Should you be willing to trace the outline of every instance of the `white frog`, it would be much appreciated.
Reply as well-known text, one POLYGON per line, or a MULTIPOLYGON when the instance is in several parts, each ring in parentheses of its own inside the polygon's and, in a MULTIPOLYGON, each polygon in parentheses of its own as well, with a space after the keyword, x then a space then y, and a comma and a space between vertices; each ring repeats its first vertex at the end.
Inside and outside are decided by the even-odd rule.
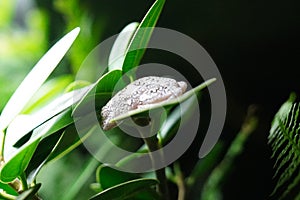
POLYGON ((178 82, 171 78, 160 77, 154 76, 147 76, 139 79, 131 83, 124 88, 120 91, 103 107, 101 111, 102 121, 101 125, 104 130, 108 130, 113 128, 118 125, 114 122, 112 122, 112 119, 129 111, 134 110, 140 108, 146 107, 147 105, 159 103, 165 101, 176 98, 181 95, 186 91, 187 87, 186 82, 182 81, 178 82))

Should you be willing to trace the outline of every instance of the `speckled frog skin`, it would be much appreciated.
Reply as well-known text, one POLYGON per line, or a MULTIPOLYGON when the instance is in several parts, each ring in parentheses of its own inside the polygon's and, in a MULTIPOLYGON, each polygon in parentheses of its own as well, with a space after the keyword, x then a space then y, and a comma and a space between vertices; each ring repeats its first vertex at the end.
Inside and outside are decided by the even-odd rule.
POLYGON ((111 119, 132 110, 145 107, 148 105, 162 102, 171 99, 173 99, 181 95, 186 91, 187 85, 186 83, 182 81, 178 82, 174 79, 154 76, 150 76, 141 78, 133 82, 120 91, 103 107, 101 112, 102 120, 102 125, 103 130, 108 130, 115 127, 117 123, 110 123, 111 119))

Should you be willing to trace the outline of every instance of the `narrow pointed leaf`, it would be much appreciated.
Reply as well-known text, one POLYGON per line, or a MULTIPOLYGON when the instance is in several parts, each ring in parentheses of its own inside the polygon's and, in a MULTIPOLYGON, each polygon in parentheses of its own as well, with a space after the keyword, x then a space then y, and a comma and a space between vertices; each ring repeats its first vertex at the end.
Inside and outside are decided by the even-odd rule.
POLYGON ((98 167, 96 174, 97 181, 100 185, 102 190, 104 190, 119 184, 135 179, 139 178, 136 174, 124 172, 114 169, 104 165, 100 165, 102 166, 98 167), (110 177, 114 177, 113 179, 110 177))
POLYGON ((65 111, 57 116, 56 116, 41 126, 35 129, 29 141, 27 142, 21 147, 17 149, 12 147, 6 149, 11 151, 5 153, 5 158, 4 156, 6 162, 0 172, 0 180, 4 182, 9 182, 13 180, 24 172, 28 165, 36 149, 42 138, 47 137, 61 129, 73 123, 73 119, 71 116, 71 109, 65 111))
POLYGON ((0 117, 0 130, 4 130, 15 117, 17 115, 21 112, 31 98, 35 93, 41 86, 51 73, 56 67, 76 38, 79 32, 80 28, 76 28, 66 35, 60 40, 43 56, 26 77, 17 89, 8 102, 5 107, 0 117))
POLYGON ((97 106, 97 108, 102 106, 101 104, 103 103, 104 104, 111 96, 115 86, 121 78, 122 76, 122 71, 117 69, 118 70, 112 70, 105 74, 100 78, 99 78, 97 82, 92 85, 88 91, 81 99, 78 104, 74 107, 72 115, 76 116, 80 116, 92 111, 96 108, 94 107, 97 106), (97 105, 93 106, 93 105, 97 99, 97 105), (102 103, 101 102, 101 98, 103 102, 102 103))
POLYGON ((17 154, 4 165, 0 172, 0 180, 5 183, 11 182, 12 181, 23 173, 27 166, 39 142, 39 140, 35 140, 35 141, 29 144, 26 148, 22 148, 17 154))
POLYGON ((16 200, 30 200, 35 199, 32 197, 34 197, 40 188, 41 186, 40 182, 39 184, 37 184, 25 191, 21 194, 18 196, 16 200))
POLYGON ((78 90, 67 93, 59 97, 53 101, 48 105, 41 109, 37 112, 31 115, 25 115, 15 118, 9 126, 7 130, 5 144, 5 149, 4 153, 6 154, 7 149, 14 145, 18 140, 26 135, 34 129, 53 117, 58 114, 71 107, 75 102, 76 104, 90 87, 86 87, 78 90))
POLYGON ((90 198, 90 200, 113 200, 111 199, 118 200, 127 199, 131 197, 140 191, 145 190, 143 189, 149 188, 159 183, 158 182, 158 181, 154 179, 147 179, 141 178, 143 179, 138 179, 126 182, 123 183, 110 188, 105 190, 90 198))
POLYGON ((190 116, 194 114, 197 109, 196 106, 198 107, 197 97, 195 96, 196 97, 191 97, 184 101, 172 111, 161 126, 161 128, 159 132, 160 134, 162 144, 165 144, 170 141, 177 132, 177 125, 180 123, 184 123, 188 120, 190 120, 190 116))
POLYGON ((129 24, 119 33, 119 34, 116 40, 113 45, 112 49, 110 53, 108 61, 108 65, 109 71, 116 69, 118 69, 122 70, 122 68, 126 53, 126 49, 127 50, 131 40, 139 24, 137 22, 133 22, 129 24))
POLYGON ((86 161, 84 165, 82 165, 81 170, 76 173, 75 178, 72 183, 73 184, 70 184, 67 190, 65 190, 63 194, 60 198, 60 199, 67 200, 71 200, 78 199, 78 196, 84 186, 88 181, 89 179, 94 173, 96 169, 99 164, 99 161, 92 157, 86 161))
POLYGON ((25 171, 25 172, 27 179, 27 183, 29 184, 34 183, 35 180, 37 175, 41 169, 46 163, 49 157, 52 152, 56 147, 63 135, 64 130, 62 129, 51 135, 41 140, 38 145, 25 171))
POLYGON ((73 126, 69 126, 64 132, 59 142, 55 148, 51 153, 51 154, 48 159, 47 157, 47 162, 60 158, 64 156, 68 153, 70 152, 80 145, 92 132, 93 131, 87 131, 84 137, 79 137, 79 136, 75 127, 73 126))
POLYGON ((44 84, 39 89, 28 103, 22 112, 22 114, 29 114, 34 112, 32 111, 36 111, 41 108, 48 104, 53 100, 57 98, 58 96, 63 94, 65 91, 66 87, 70 84, 73 79, 74 78, 70 75, 62 75, 64 76, 54 78, 48 81, 44 84))
POLYGON ((152 6, 144 17, 142 21, 138 27, 136 31, 128 48, 124 62, 123 67, 124 74, 125 73, 129 71, 135 67, 138 66, 143 56, 151 36, 154 28, 157 22, 163 7, 165 0, 157 0, 152 6))
POLYGON ((7 184, 0 182, 0 188, 4 191, 0 191, 0 200, 1 198, 1 193, 9 194, 10 195, 17 196, 18 194, 15 189, 14 189, 8 184, 7 184))

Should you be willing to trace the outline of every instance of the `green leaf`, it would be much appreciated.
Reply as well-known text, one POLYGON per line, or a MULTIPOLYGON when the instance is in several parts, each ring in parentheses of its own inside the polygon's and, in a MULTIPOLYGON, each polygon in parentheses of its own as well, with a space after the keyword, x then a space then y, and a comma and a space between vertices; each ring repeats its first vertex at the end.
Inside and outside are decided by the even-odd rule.
POLYGON ((178 106, 169 114, 164 122, 161 126, 159 133, 159 135, 161 139, 162 144, 165 144, 170 141, 177 132, 178 125, 180 125, 180 123, 184 123, 187 121, 185 120, 190 120, 190 115, 194 114, 194 111, 197 109, 194 107, 198 106, 197 101, 197 97, 195 96, 196 97, 191 97, 184 101, 178 106))
POLYGON ((58 77, 57 77, 50 80, 43 84, 37 92, 31 99, 26 106, 22 112, 24 114, 28 114, 38 110, 39 109, 43 107, 50 102, 56 98, 64 93, 66 87, 70 84, 73 79, 74 78, 70 75, 66 75, 58 77))
POLYGON ((19 195, 18 194, 10 185, 0 182, 0 190, 2 189, 4 191, 0 191, 0 196, 0 198, 2 193, 7 194, 15 196, 19 195))
POLYGON ((18 196, 16 200, 32 200, 35 195, 36 195, 38 190, 39 190, 41 186, 40 182, 39 184, 37 184, 27 190, 23 192, 18 196))
POLYGON ((119 34, 117 38, 114 43, 109 56, 108 63, 108 67, 109 71, 116 69, 122 70, 123 63, 125 59, 126 52, 134 34, 139 24, 140 23, 135 22, 131 22, 133 23, 128 24, 119 34))
POLYGON ((63 135, 63 130, 60 130, 55 133, 41 140, 36 149, 25 171, 27 179, 28 184, 30 184, 34 182, 36 177, 38 173, 41 169, 47 162, 49 158, 53 151, 56 147, 63 135))
MULTIPOLYGON (((192 115, 195 108, 195 106, 199 106, 196 103, 196 96, 195 98, 191 97, 182 103, 169 113, 164 122, 162 123, 158 132, 159 134, 160 143, 163 145, 167 144, 174 136, 177 132, 178 127, 181 123, 185 123, 186 120, 190 120, 189 114, 190 115, 192 115)), ((139 153, 147 153, 148 149, 149 148, 145 145, 144 145, 138 150, 137 154, 132 154, 124 158, 118 162, 118 166, 123 166, 130 162, 131 160, 141 156, 139 153)))
POLYGON ((24 172, 28 165, 41 139, 44 138, 73 123, 73 119, 71 116, 71 109, 66 111, 53 118, 41 126, 35 129, 29 141, 25 143, 22 147, 17 149, 12 147, 4 148, 9 152, 5 152, 4 156, 6 162, 0 172, 0 180, 4 182, 9 182, 13 180, 17 177, 21 175, 22 172, 24 172))
POLYGON ((87 93, 82 97, 80 102, 74 107, 72 115, 77 116, 81 116, 88 113, 92 111, 94 111, 95 107, 99 109, 108 101, 112 94, 116 85, 121 79, 122 75, 122 71, 120 70, 112 70, 105 74, 100 78, 99 78, 97 82, 92 85, 87 93), (97 102, 96 106, 95 102, 97 102))
POLYGON ((159 200, 163 198, 161 196, 155 189, 151 188, 147 188, 145 189, 144 189, 140 191, 132 197, 131 197, 128 199, 127 200, 155 200, 159 200))
POLYGON ((83 80, 78 80, 76 81, 75 81, 69 84, 65 89, 66 92, 70 92, 76 90, 81 89, 90 85, 91 85, 91 83, 87 81, 83 80))
POLYGON ((15 128, 9 128, 7 132, 7 137, 5 141, 4 148, 5 149, 4 153, 4 157, 6 161, 10 158, 12 153, 16 148, 21 146, 30 139, 38 138, 39 137, 43 137, 53 133, 65 127, 73 122, 73 118, 71 116, 71 108, 69 108, 69 109, 61 113, 54 117, 53 117, 45 123, 41 125, 42 124, 37 124, 36 126, 32 126, 32 125, 29 120, 31 119, 30 116, 28 120, 26 117, 23 121, 24 124, 24 125, 20 123, 14 123, 13 126, 15 128), (30 126, 26 127, 26 123, 24 123, 26 121, 29 125, 30 126), (54 129, 51 129, 52 125, 54 129), (32 131, 34 133, 31 135, 32 131), (20 126, 22 127, 18 127, 18 125, 20 126), (34 130, 32 129, 37 128, 34 130))
POLYGON ((22 174, 28 165, 31 158, 39 142, 39 140, 35 140, 35 141, 26 146, 26 148, 21 148, 16 155, 9 160, 3 167, 0 172, 0 180, 5 183, 11 182, 12 181, 16 178, 22 174))
POLYGON ((91 156, 86 154, 82 154, 82 149, 76 149, 65 156, 52 162, 50 162, 43 166, 37 177, 37 182, 41 182, 43 185, 40 190, 39 194, 46 200, 48 199, 75 200, 87 199, 95 193, 91 190, 89 186, 94 180, 96 168, 99 166, 99 162, 91 156), (91 166, 90 160, 93 160, 93 164, 91 166))
POLYGON ((132 180, 115 186, 105 190, 90 198, 92 200, 113 200, 111 199, 117 200, 121 200, 132 197, 133 196, 143 190, 147 188, 150 188, 155 185, 158 184, 158 181, 154 179, 146 179, 142 178, 140 179, 132 180))
MULTIPOLYGON (((109 167, 109 166, 102 165, 98 167, 96 174, 96 179, 98 183, 99 184, 93 184, 94 188, 100 192, 101 191, 112 187, 119 184, 132 180, 140 178, 137 174, 129 173, 117 170, 109 167)), ((139 191, 139 193, 134 195, 130 197, 130 199, 147 200, 147 199, 151 200, 156 199, 161 199, 158 197, 160 197, 158 193, 154 190, 151 188, 146 188, 146 189, 139 191)))
POLYGON ((119 184, 135 179, 139 178, 136 174, 123 172, 109 167, 104 165, 102 165, 98 167, 96 174, 96 179, 98 183, 99 183, 102 190, 104 190, 119 184))
POLYGON ((283 104, 275 116, 273 120, 272 125, 268 139, 272 149, 273 153, 272 157, 276 159, 275 167, 276 169, 275 175, 278 179, 277 183, 272 195, 279 193, 280 195, 280 199, 296 199, 300 197, 300 192, 293 192, 296 187, 300 182, 300 176, 298 172, 298 169, 300 165, 300 150, 299 146, 300 142, 298 135, 299 135, 300 126, 299 122, 300 114, 300 105, 299 101, 296 101, 296 97, 293 93, 287 102, 283 104))
MULTIPOLYGON (((203 89, 212 83, 217 79, 211 79, 206 81, 195 88, 185 93, 176 99, 155 104, 150 105, 146 108, 138 109, 128 112, 122 115, 118 116, 113 120, 117 121, 120 120, 120 121, 133 116, 143 116, 147 112, 151 110, 159 109, 161 107, 167 107, 167 109, 180 103, 180 107, 176 107, 169 115, 161 126, 159 130, 160 142, 165 145, 176 133, 177 126, 181 120, 184 124, 184 121, 189 119, 189 115, 193 114, 193 110, 194 106, 199 106, 194 103, 196 99, 193 95, 197 94, 203 89)), ((118 162, 118 166, 123 166, 131 162, 131 160, 136 158, 136 156, 141 156, 138 154, 133 154, 123 158, 123 159, 118 162)), ((140 153, 145 153, 147 149, 146 145, 144 145, 137 151, 140 153)))
POLYGON ((0 117, 0 131, 4 131, 11 122, 24 108, 28 102, 35 93, 40 87, 57 65, 63 57, 72 44, 76 38, 79 32, 80 28, 76 28, 66 35, 60 40, 43 56, 26 77, 17 89, 8 102, 4 108, 0 117))
MULTIPOLYGON (((51 153, 51 154, 48 159, 47 157, 47 162, 60 158, 76 148, 77 147, 83 142, 85 138, 80 138, 78 134, 74 125, 71 126, 67 127, 55 148, 51 153)), ((86 136, 87 138, 89 134, 87 132, 86 136)))
POLYGON ((80 172, 74 180, 73 184, 69 186, 67 192, 66 190, 61 198, 62 199, 67 200, 71 200, 76 199, 76 198, 85 184, 87 183, 87 181, 95 171, 95 170, 99 164, 99 161, 92 157, 91 157, 87 163, 83 166, 81 171, 80 172))
POLYGON ((47 162, 49 162, 60 158, 64 156, 73 150, 77 147, 83 142, 87 139, 92 132, 92 127, 91 129, 89 125, 87 128, 86 134, 83 136, 79 137, 76 127, 73 124, 65 129, 63 134, 58 143, 53 150, 47 159, 47 162))
POLYGON ((155 26, 162 10, 165 0, 157 0, 152 6, 144 17, 142 21, 138 27, 132 39, 127 51, 123 66, 123 72, 126 73, 135 67, 138 66, 143 56, 153 31, 153 29, 155 26))
POLYGON ((204 181, 206 175, 211 172, 213 167, 216 165, 220 158, 220 156, 224 149, 224 145, 222 142, 218 142, 214 147, 210 153, 204 158, 198 161, 197 163, 194 167, 191 173, 187 179, 187 185, 188 185, 194 188, 197 187, 195 184, 196 181, 203 182, 203 179, 204 181))
POLYGON ((32 139, 39 138, 39 137, 43 138, 47 137, 52 134, 66 127, 74 122, 74 120, 72 116, 71 115, 71 108, 70 108, 56 116, 51 119, 34 130, 32 135, 32 139))
POLYGON ((161 102, 161 103, 150 104, 150 105, 146 107, 140 108, 130 111, 127 112, 127 113, 120 115, 113 119, 111 120, 114 121, 119 121, 129 117, 147 112, 150 110, 152 110, 163 107, 172 106, 173 106, 185 101, 201 90, 205 88, 215 81, 217 79, 213 78, 206 81, 195 88, 192 89, 175 99, 170 100, 161 102))
POLYGON ((70 107, 75 103, 79 101, 89 87, 67 93, 59 97, 53 101, 43 108, 33 114, 29 115, 21 115, 16 117, 9 126, 6 133, 5 144, 4 149, 4 154, 8 154, 6 152, 19 140, 31 132, 36 128, 54 116, 60 113, 70 107))

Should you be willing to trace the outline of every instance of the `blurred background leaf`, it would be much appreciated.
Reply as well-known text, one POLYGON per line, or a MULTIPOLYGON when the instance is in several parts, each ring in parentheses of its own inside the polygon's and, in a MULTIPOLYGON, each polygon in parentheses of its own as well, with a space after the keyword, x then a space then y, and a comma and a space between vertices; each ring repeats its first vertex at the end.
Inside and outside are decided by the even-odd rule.
POLYGON ((1 1, 0 4, 0 45, 0 85, 6 87, 1 87, 0 94, 1 97, 0 106, 1 111, 11 95, 31 68, 47 49, 47 34, 48 18, 43 11, 33 6, 32 3, 18 4, 16 0, 10 1, 1 1))
POLYGON ((87 199, 95 193, 90 187, 90 184, 94 182, 95 178, 95 170, 98 165, 98 161, 92 160, 90 156, 86 152, 84 153, 78 150, 75 150, 60 159, 55 160, 49 163, 43 167, 41 173, 38 174, 37 181, 43 183, 43 185, 40 190, 39 194, 43 199, 67 199, 87 199), (53 191, 55 191, 55 198, 53 196, 53 191), (65 189, 68 188, 68 190, 65 189))

